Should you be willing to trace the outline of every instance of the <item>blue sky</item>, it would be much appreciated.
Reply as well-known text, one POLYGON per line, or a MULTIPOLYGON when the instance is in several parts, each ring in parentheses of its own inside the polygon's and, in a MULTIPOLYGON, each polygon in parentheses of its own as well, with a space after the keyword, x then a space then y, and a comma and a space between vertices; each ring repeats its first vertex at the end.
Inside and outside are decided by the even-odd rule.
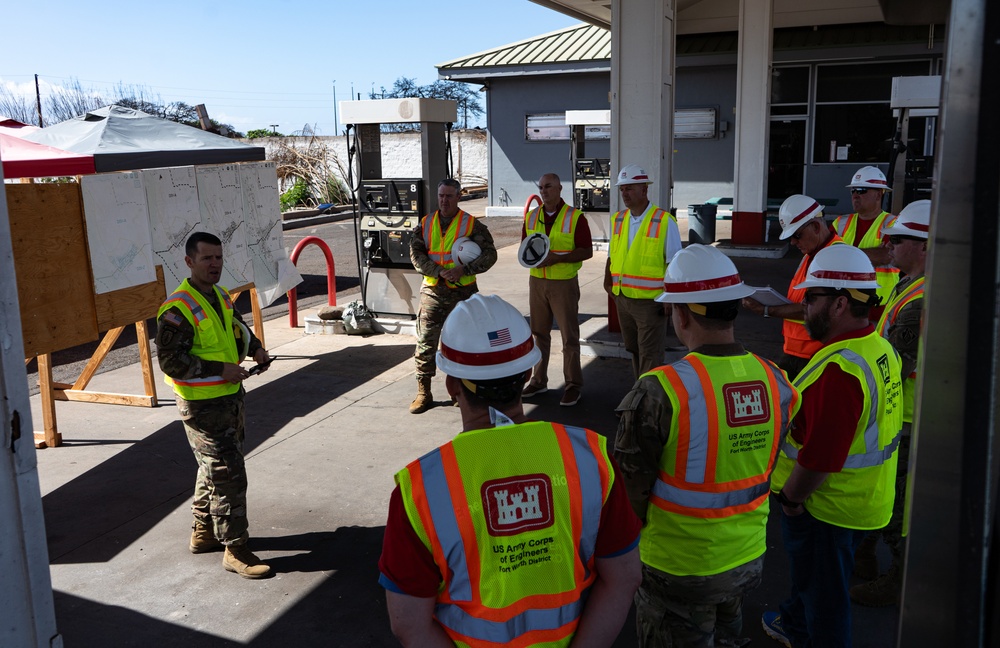
POLYGON ((413 78, 421 85, 437 81, 436 64, 576 24, 576 20, 525 0, 352 1, 342 0, 212 1, 170 5, 148 2, 92 4, 55 0, 43 3, 15 2, 4 8, 4 23, 18 27, 6 30, 0 44, 0 83, 34 97, 34 73, 40 76, 43 96, 74 78, 84 87, 107 91, 117 85, 141 86, 166 102, 204 103, 211 117, 244 131, 272 126, 287 134, 311 124, 320 135, 335 135, 333 100, 349 100, 352 90, 366 98, 372 88, 389 87, 401 76, 413 78))

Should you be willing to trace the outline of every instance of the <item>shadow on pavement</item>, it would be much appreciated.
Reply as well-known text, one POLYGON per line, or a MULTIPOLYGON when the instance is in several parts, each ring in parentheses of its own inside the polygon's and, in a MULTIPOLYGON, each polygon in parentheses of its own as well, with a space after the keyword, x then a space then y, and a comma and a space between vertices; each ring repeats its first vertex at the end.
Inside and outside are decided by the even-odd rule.
MULTIPOLYGON (((165 516, 170 509, 161 505, 175 498, 187 499, 191 497, 196 466, 181 423, 175 420, 90 470, 42 497, 51 564, 107 562, 163 519, 149 513, 159 506, 165 516), (92 542, 113 530, 116 542, 92 542)), ((382 346, 363 345, 316 356, 315 361, 300 370, 288 373, 252 391, 247 401, 245 454, 249 454, 292 420, 306 415, 400 363, 413 353, 410 345, 382 346)), ((169 403, 160 407, 174 407, 169 403)))

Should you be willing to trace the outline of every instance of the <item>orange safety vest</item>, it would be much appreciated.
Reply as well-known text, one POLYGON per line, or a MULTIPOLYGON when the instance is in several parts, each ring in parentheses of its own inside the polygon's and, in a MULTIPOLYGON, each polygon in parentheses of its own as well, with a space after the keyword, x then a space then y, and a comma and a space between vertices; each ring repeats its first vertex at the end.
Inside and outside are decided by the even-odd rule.
POLYGON ((415 533, 430 551, 442 577, 434 613, 437 621, 457 645, 476 647, 515 646, 568 646, 578 625, 589 588, 595 580, 595 551, 602 509, 611 492, 614 475, 603 438, 590 430, 544 422, 536 422, 467 432, 408 465, 395 476, 406 512, 415 533))
MULTIPOLYGON (((550 243, 550 253, 565 254, 571 252, 575 249, 575 234, 578 221, 584 217, 581 211, 564 204, 557 215, 551 230, 547 235, 550 243)), ((574 278, 582 266, 582 261, 568 263, 557 263, 544 268, 530 268, 530 275, 535 277, 558 280, 565 280, 574 278)), ((529 236, 535 232, 546 234, 546 227, 542 216, 544 207, 540 205, 526 216, 525 223, 525 230, 529 236)))
MULTIPOLYGON (((782 326, 784 341, 783 350, 786 354, 807 359, 812 357, 824 344, 811 338, 805 328, 803 320, 785 319, 782 326)), ((814 255, 804 255, 790 284, 786 296, 792 303, 803 303, 806 290, 793 288, 807 279, 808 268, 814 255)), ((824 247, 825 248, 831 245, 845 243, 838 234, 834 234, 824 247)))
POLYGON ((630 210, 615 213, 611 218, 612 231, 609 245, 610 267, 613 294, 636 299, 653 299, 663 292, 663 281, 668 261, 665 257, 665 244, 669 229, 663 221, 664 217, 674 219, 673 215, 652 204, 647 208, 646 215, 639 226, 639 230, 630 247, 627 221, 631 218, 630 210))
POLYGON ((644 374, 658 378, 671 403, 672 416, 668 439, 660 457, 660 463, 640 541, 640 555, 645 564, 677 576, 718 574, 748 562, 764 554, 768 503, 768 480, 782 436, 799 408, 800 396, 782 371, 768 361, 748 352, 740 356, 714 356, 691 352, 679 361, 644 374))
MULTIPOLYGON (((433 215, 425 216, 422 223, 422 235, 428 251, 428 256, 437 264, 446 270, 452 268, 456 265, 452 257, 452 248, 458 238, 471 236, 476 219, 465 211, 460 211, 453 217, 446 230, 442 233, 439 211, 435 211, 433 215)), ((457 284, 463 286, 472 284, 476 282, 475 274, 462 275, 457 284)), ((423 284, 429 286, 435 286, 440 282, 438 277, 423 276, 423 284)))
MULTIPOLYGON (((884 338, 888 338, 889 330, 895 322, 901 309, 908 304, 918 299, 922 299, 924 295, 925 276, 918 276, 897 294, 895 290, 881 317, 877 327, 878 333, 884 338)), ((903 400, 903 422, 911 423, 913 419, 916 373, 915 369, 908 376, 904 377, 902 386, 903 400)))

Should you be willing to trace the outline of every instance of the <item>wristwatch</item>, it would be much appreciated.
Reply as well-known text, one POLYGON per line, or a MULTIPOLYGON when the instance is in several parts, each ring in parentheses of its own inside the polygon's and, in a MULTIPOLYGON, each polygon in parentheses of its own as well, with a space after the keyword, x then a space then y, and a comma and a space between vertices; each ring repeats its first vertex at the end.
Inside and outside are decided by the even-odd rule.
POLYGON ((803 502, 794 502, 788 499, 782 490, 780 490, 776 493, 774 493, 776 500, 782 505, 791 508, 799 508, 803 506, 803 502))
POLYGON ((770 316, 768 310, 769 307, 765 305, 763 308, 763 317, 765 318, 769 318, 770 316))

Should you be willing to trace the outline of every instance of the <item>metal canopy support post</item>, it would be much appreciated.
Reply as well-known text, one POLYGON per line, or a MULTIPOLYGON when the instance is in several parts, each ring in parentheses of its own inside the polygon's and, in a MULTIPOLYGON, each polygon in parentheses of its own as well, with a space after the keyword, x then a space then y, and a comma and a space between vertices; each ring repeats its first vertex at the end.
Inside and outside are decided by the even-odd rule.
POLYGON ((1000 124, 994 115, 1000 92, 994 77, 1000 62, 1000 6, 985 0, 952 0, 949 20, 934 203, 932 208, 922 341, 910 467, 911 513, 898 646, 984 646, 997 644, 998 566, 996 524, 998 457, 996 445, 998 412, 998 330, 1000 187, 1000 159, 995 152, 1000 141, 1000 124))

